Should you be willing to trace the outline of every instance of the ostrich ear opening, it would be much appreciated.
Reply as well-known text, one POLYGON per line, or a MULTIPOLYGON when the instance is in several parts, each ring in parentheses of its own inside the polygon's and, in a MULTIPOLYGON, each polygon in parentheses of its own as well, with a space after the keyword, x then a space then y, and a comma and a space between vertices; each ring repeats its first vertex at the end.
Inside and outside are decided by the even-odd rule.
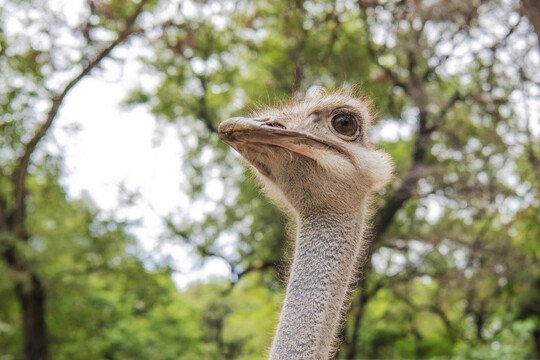
POLYGON ((354 166, 349 159, 345 158, 342 154, 338 154, 332 151, 324 150, 319 150, 317 155, 315 158, 318 164, 327 174, 331 174, 336 180, 349 181, 350 178, 354 176, 356 170, 354 166))
POLYGON ((364 149, 354 151, 352 158, 354 159, 356 170, 362 177, 362 181, 370 191, 377 192, 382 190, 390 183, 394 176, 393 172, 394 168, 394 165, 390 155, 383 151, 379 150, 362 148, 364 149))
POLYGON ((383 190, 392 180, 394 177, 394 164, 389 154, 379 150, 375 150, 373 155, 377 159, 373 162, 373 166, 370 170, 372 177, 373 181, 372 190, 376 192, 383 190))

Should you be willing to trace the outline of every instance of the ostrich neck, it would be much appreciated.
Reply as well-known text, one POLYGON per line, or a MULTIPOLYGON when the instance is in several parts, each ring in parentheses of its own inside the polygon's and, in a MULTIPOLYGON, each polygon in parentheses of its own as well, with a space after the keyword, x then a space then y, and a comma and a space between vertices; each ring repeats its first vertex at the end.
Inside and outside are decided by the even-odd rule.
POLYGON ((270 360, 284 359, 328 359, 331 353, 336 331, 341 321, 343 309, 350 283, 354 274, 357 260, 362 254, 362 238, 365 213, 365 203, 361 203, 357 211, 349 212, 327 210, 313 212, 299 216, 296 242, 293 263, 278 327, 270 353, 270 360))

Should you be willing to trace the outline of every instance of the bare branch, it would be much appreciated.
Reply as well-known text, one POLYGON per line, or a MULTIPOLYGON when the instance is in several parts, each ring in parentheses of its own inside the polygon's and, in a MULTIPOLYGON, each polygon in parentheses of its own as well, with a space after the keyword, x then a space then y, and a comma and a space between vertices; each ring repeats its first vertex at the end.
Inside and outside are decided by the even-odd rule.
MULTIPOLYGON (((389 68, 379 63, 378 59, 381 52, 381 49, 375 49, 371 40, 371 33, 368 24, 367 13, 365 9, 366 5, 363 0, 358 0, 358 5, 360 9, 360 15, 365 27, 364 35, 366 48, 370 56, 375 64, 384 72, 385 76, 392 80, 395 86, 399 87, 406 91, 407 91, 407 84, 398 79, 398 75, 389 68)), ((376 5, 377 1, 375 0, 374 2, 376 5)), ((381 48, 384 50, 384 47, 381 48)))
POLYGON ((459 329, 456 329, 446 314, 441 308, 436 305, 432 304, 424 304, 418 305, 414 304, 410 298, 404 295, 399 292, 394 292, 396 298, 400 300, 407 305, 416 312, 421 311, 427 311, 432 313, 438 316, 441 320, 446 328, 448 333, 454 341, 461 336, 459 329))
POLYGON ((99 53, 95 59, 88 63, 80 73, 66 85, 62 92, 53 98, 51 107, 45 120, 25 147, 25 151, 19 160, 18 170, 15 176, 14 183, 14 193, 13 228, 18 234, 23 232, 22 226, 24 219, 26 188, 25 182, 32 155, 40 141, 42 140, 53 123, 57 115, 59 109, 70 90, 92 71, 96 67, 100 64, 103 59, 109 56, 113 49, 128 39, 133 32, 133 27, 144 6, 150 0, 142 0, 137 7, 133 15, 127 19, 124 30, 119 33, 117 39, 99 53))
POLYGON ((449 101, 438 115, 432 126, 427 126, 426 114, 420 112, 419 127, 414 147, 412 158, 412 164, 404 178, 400 187, 396 189, 386 204, 379 212, 375 220, 373 232, 375 246, 377 246, 386 230, 390 225, 395 215, 402 206, 413 196, 419 181, 424 175, 425 169, 424 161, 426 152, 430 142, 432 134, 449 111, 462 97, 458 93, 449 101))
POLYGON ((262 271, 271 268, 275 268, 276 264, 275 262, 254 262, 251 264, 245 269, 237 274, 237 276, 236 283, 241 278, 246 275, 254 271, 262 271))
POLYGON ((339 20, 340 13, 337 12, 335 8, 335 3, 332 10, 332 13, 327 15, 327 16, 332 18, 329 21, 333 22, 334 26, 331 28, 329 40, 325 49, 321 57, 321 64, 326 66, 334 51, 335 45, 340 35, 341 26, 342 26, 340 19, 339 20))
POLYGON ((198 116, 205 124, 208 130, 212 133, 217 133, 217 129, 213 123, 211 116, 208 109, 207 92, 208 92, 207 79, 205 76, 199 76, 199 77, 204 94, 199 98, 198 107, 196 111, 198 116))

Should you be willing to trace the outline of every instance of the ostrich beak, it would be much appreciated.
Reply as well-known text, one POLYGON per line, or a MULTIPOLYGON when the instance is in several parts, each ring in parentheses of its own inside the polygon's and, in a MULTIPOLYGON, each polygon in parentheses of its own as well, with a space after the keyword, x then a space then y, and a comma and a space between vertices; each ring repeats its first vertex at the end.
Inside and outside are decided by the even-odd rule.
POLYGON ((344 151, 333 144, 330 144, 306 132, 297 130, 291 130, 287 129, 283 122, 275 118, 256 118, 234 117, 226 120, 219 125, 218 132, 220 139, 232 147, 241 154, 245 155, 242 149, 243 145, 252 144, 261 144, 278 146, 289 150, 315 160, 317 159, 316 150, 333 150, 341 153, 344 151))

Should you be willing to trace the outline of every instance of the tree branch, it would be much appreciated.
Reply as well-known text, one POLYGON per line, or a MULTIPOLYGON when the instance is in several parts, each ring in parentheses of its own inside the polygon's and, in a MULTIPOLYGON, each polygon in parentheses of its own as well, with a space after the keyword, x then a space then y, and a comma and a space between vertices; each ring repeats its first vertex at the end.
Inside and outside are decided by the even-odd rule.
MULTIPOLYGON (((373 232, 375 246, 379 245, 382 236, 391 223, 398 210, 403 206, 406 201, 412 197, 419 181, 423 176, 425 168, 424 163, 427 150, 431 139, 431 135, 438 127, 448 112, 458 101, 463 100, 462 96, 457 92, 447 103, 433 120, 431 126, 427 126, 427 113, 420 111, 417 137, 416 137, 412 159, 412 164, 403 180, 402 184, 393 194, 382 209, 378 213, 375 220, 373 232)), ((419 93, 411 96, 414 100, 423 94, 419 93)))
POLYGON ((443 323, 445 327, 453 342, 459 337, 461 337, 458 329, 456 329, 446 314, 441 308, 436 305, 432 304, 423 304, 417 305, 412 302, 408 297, 403 294, 399 292, 394 293, 398 300, 400 300, 407 305, 416 312, 423 311, 431 312, 439 317, 443 323))
POLYGON ((198 76, 204 93, 199 99, 197 112, 197 116, 203 121, 209 131, 213 133, 217 134, 217 129, 213 123, 212 118, 209 112, 208 107, 207 95, 208 91, 207 82, 207 78, 204 76, 198 76))
POLYGON ((133 32, 133 27, 144 6, 150 0, 141 0, 133 15, 125 22, 125 29, 120 32, 116 40, 100 52, 96 58, 86 65, 80 73, 68 83, 61 93, 55 96, 52 100, 52 104, 45 121, 41 125, 30 140, 25 146, 25 150, 18 162, 18 170, 14 179, 14 192, 13 221, 12 226, 14 231, 20 234, 23 232, 22 227, 25 215, 25 205, 24 203, 27 191, 26 186, 26 178, 31 160, 31 157, 39 143, 44 137, 56 118, 59 109, 70 90, 76 85, 106 58, 117 46, 125 41, 133 32))
POLYGON ((533 31, 537 34, 538 40, 540 43, 540 3, 536 0, 521 0, 521 7, 520 12, 528 18, 533 27, 533 31))
POLYGON ((275 262, 254 262, 251 264, 245 269, 237 274, 237 279, 236 283, 242 277, 254 271, 260 271, 275 267, 276 266, 275 262))
POLYGON ((3 195, 4 194, 0 194, 0 233, 3 232, 7 231, 8 227, 8 221, 6 212, 7 208, 7 202, 3 195))

